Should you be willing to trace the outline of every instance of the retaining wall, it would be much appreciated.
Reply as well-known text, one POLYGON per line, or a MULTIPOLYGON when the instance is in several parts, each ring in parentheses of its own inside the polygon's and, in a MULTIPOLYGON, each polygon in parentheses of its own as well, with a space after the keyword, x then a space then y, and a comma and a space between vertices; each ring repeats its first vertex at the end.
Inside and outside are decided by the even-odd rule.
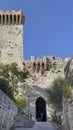
POLYGON ((0 130, 9 130, 9 128, 13 126, 14 122, 14 118, 16 117, 17 113, 17 108, 14 102, 6 95, 0 90, 0 130))

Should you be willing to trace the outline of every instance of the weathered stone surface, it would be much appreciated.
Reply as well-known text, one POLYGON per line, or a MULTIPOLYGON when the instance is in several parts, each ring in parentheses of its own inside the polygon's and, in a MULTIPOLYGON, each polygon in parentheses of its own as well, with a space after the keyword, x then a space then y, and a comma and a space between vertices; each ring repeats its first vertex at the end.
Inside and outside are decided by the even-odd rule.
POLYGON ((66 62, 67 60, 64 70, 65 75, 65 79, 70 83, 72 91, 72 94, 69 99, 65 98, 63 100, 63 126, 64 128, 62 129, 67 130, 73 130, 73 57, 66 59, 66 62))
POLYGON ((55 73, 63 71, 65 60, 64 62, 61 58, 53 56, 44 56, 44 57, 40 59, 41 58, 36 59, 33 57, 31 57, 31 60, 25 60, 24 63, 25 67, 26 65, 26 69, 27 67, 31 74, 32 73, 37 74, 38 73, 45 74, 45 72, 51 70, 53 72, 57 72, 55 73))
POLYGON ((10 64, 14 62, 19 63, 17 64, 21 67, 22 66, 23 54, 23 25, 16 25, 12 26, 11 24, 11 26, 7 25, 4 26, 0 25, 0 50, 1 54, 0 58, 0 62, 4 64, 10 64))
POLYGON ((13 126, 14 123, 14 119, 17 114, 17 108, 14 102, 0 90, 0 130, 9 130, 9 128, 13 126))
MULTIPOLYGON (((46 102, 46 108, 47 116, 47 120, 51 120, 52 118, 53 110, 50 104, 48 99, 47 88, 49 88, 54 80, 55 79, 60 76, 60 77, 64 78, 64 63, 61 59, 57 58, 54 60, 53 61, 53 57, 50 58, 51 65, 50 70, 46 71, 45 72, 43 75, 39 72, 40 73, 32 73, 31 65, 31 61, 25 61, 26 65, 30 72, 29 79, 28 77, 25 81, 25 83, 19 84, 19 95, 24 97, 25 99, 26 97, 27 102, 27 106, 24 111, 26 111, 27 114, 28 112, 29 111, 32 115, 32 117, 35 121, 36 119, 36 100, 40 97, 42 97, 46 102), (29 107, 28 104, 28 98, 29 94, 30 96, 29 107), (55 63, 55 69, 53 69, 52 64, 53 66, 54 61, 55 63)), ((49 67, 49 64, 48 65, 49 67)))
POLYGON ((63 101, 63 129, 66 130, 73 130, 73 101, 72 103, 71 99, 64 98, 63 101))
POLYGON ((66 80, 71 84, 72 87, 73 85, 73 57, 70 57, 72 58, 68 58, 70 59, 68 60, 64 70, 66 80))
POLYGON ((7 11, 0 10, 0 24, 3 25, 16 25, 14 24, 19 25, 24 23, 24 19, 23 12, 21 10, 17 11, 13 10, 12 11, 6 10, 7 11))
POLYGON ((10 64, 14 62, 15 62, 20 66, 18 67, 22 68, 23 56, 23 20, 22 22, 23 18, 23 15, 21 11, 20 12, 12 11, 13 12, 8 11, 4 12, 5 11, 0 11, 1 20, 0 27, 0 63, 6 64, 10 64), (3 24, 2 25, 3 20, 3 16, 5 19, 5 16, 8 16, 8 20, 6 24, 5 25, 5 20, 3 24), (14 25, 13 23, 14 21, 14 25), (16 18, 13 18, 14 17, 16 18))

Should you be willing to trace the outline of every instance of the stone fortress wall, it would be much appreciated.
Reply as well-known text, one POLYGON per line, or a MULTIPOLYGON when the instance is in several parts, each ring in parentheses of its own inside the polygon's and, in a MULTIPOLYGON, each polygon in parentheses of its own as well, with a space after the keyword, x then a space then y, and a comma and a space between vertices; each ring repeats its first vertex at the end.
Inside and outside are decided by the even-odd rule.
POLYGON ((19 12, 13 11, 0 11, 0 62, 4 64, 12 64, 10 63, 14 62, 18 63, 19 67, 22 67, 23 57, 23 26, 25 19, 22 11, 17 11, 19 12))
POLYGON ((66 59, 67 63, 64 69, 64 72, 66 80, 69 82, 71 89, 71 93, 69 97, 67 98, 68 97, 63 97, 63 103, 62 101, 63 105, 63 130, 73 130, 73 56, 71 57, 70 57, 66 59))
POLYGON ((17 11, 7 11, 3 12, 5 11, 0 11, 0 24, 3 25, 20 25, 24 23, 24 19, 23 12, 21 11, 15 12, 17 11))
POLYGON ((40 60, 40 59, 35 60, 34 57, 31 57, 32 71, 34 74, 35 72, 38 73, 40 72, 43 73, 48 70, 49 70, 49 68, 48 63, 50 66, 50 62, 47 57, 44 57, 44 58, 40 60))
POLYGON ((56 69, 60 67, 60 68, 65 65, 62 63, 64 62, 61 58, 54 56, 43 56, 43 58, 37 58, 36 60, 34 56, 31 56, 31 60, 26 60, 24 61, 24 65, 27 69, 28 67, 29 72, 32 72, 32 74, 40 74, 38 73, 43 74, 45 74, 46 71, 50 71, 50 69, 56 66, 56 69))
MULTIPOLYGON (((49 110, 50 112, 48 105, 48 98, 46 91, 45 91, 48 85, 50 85, 54 79, 58 76, 64 77, 63 71, 65 62, 59 58, 54 56, 46 56, 41 59, 34 59, 34 57, 31 57, 31 60, 27 61, 25 59, 24 64, 28 69, 30 73, 31 73, 29 78, 26 81, 24 85, 19 87, 19 90, 20 94, 28 99, 29 94, 30 95, 30 99, 27 108, 27 112, 30 112, 35 120, 36 120, 36 102, 39 97, 42 97, 46 103, 47 118, 49 119, 49 110), (41 74, 45 74, 43 76, 39 75, 41 74)), ((25 19, 22 11, 17 11, 19 12, 13 11, 0 11, 0 63, 6 64, 10 64, 14 62, 18 63, 19 67, 22 68, 23 56, 23 26, 25 19)), ((0 129, 3 130, 8 130, 13 124, 15 115, 17 114, 17 109, 13 101, 11 101, 1 90, 0 93, 0 129)))
POLYGON ((16 117, 17 113, 17 108, 14 102, 6 95, 0 90, 0 130, 9 130, 9 128, 13 126, 14 122, 14 118, 16 117))
POLYGON ((29 72, 29 76, 25 81, 25 83, 21 85, 21 88, 19 85, 19 95, 25 98, 26 97, 27 102, 27 106, 25 110, 27 114, 29 110, 29 112, 32 116, 32 117, 35 121, 37 120, 36 116, 37 112, 36 113, 37 109, 36 111, 37 104, 36 103, 38 99, 42 98, 46 104, 46 113, 47 121, 51 120, 51 116, 53 112, 53 109, 52 109, 50 104, 48 98, 47 88, 50 87, 51 84, 54 80, 55 79, 59 76, 62 77, 64 77, 64 65, 63 61, 64 62, 61 58, 54 56, 43 56, 45 57, 38 59, 40 58, 36 59, 33 57, 31 57, 31 59, 26 61, 25 59, 24 64, 27 69, 28 67, 29 72), (35 67, 34 65, 35 63, 35 67))
MULTIPOLYGON (((64 98, 63 101, 63 122, 62 120, 63 126, 63 130, 73 130, 73 101, 72 101, 69 99, 64 98)), ((73 100, 73 99, 72 98, 72 100, 73 100)))

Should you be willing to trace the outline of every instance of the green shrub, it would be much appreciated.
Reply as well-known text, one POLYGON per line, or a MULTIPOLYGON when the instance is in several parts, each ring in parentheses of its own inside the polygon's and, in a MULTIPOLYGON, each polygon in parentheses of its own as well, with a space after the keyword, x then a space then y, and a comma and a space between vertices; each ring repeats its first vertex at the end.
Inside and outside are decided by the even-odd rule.
POLYGON ((17 85, 18 87, 18 82, 24 82, 27 77, 28 79, 29 72, 24 68, 23 70, 19 70, 21 69, 19 68, 17 63, 13 62, 15 63, 9 64, 0 64, 0 78, 1 76, 0 84, 0 88, 4 93, 5 91, 5 95, 6 93, 10 98, 14 100, 14 95, 17 95, 18 94, 17 85), (10 87, 9 85, 10 83, 10 87))
POLYGON ((26 99, 22 97, 19 96, 15 98, 15 101, 18 108, 22 108, 26 106, 26 99))
POLYGON ((9 81, 10 85, 11 83, 13 87, 15 84, 18 84, 18 82, 24 82, 27 77, 28 77, 29 73, 25 68, 23 70, 19 70, 21 69, 19 68, 17 63, 13 62, 15 63, 13 63, 9 65, 10 64, 3 65, 5 64, 0 64, 0 76, 9 81))
POLYGON ((68 97, 69 97, 71 93, 71 89, 69 84, 65 81, 66 80, 59 77, 56 79, 55 79, 50 87, 47 92, 48 92, 48 96, 49 100, 53 106, 55 110, 62 110, 62 100, 63 96, 68 97))

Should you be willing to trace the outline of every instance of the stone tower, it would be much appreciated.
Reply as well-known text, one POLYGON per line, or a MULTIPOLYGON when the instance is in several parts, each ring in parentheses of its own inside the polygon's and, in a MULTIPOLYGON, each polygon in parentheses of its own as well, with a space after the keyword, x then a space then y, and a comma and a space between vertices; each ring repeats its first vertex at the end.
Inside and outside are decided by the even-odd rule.
POLYGON ((16 62, 20 68, 21 66, 22 68, 23 56, 23 29, 24 19, 23 12, 21 11, 15 12, 17 11, 0 11, 0 62, 4 64, 10 64, 14 62, 16 62))

